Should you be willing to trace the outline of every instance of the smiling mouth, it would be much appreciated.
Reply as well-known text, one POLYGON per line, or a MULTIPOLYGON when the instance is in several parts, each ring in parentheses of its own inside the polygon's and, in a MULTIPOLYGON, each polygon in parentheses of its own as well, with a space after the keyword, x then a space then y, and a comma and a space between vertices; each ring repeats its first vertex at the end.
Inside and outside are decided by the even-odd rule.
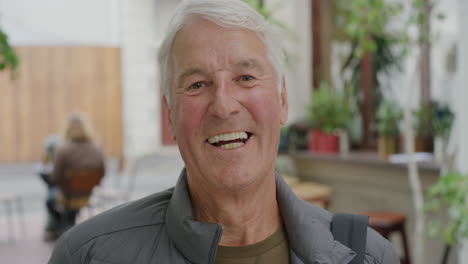
POLYGON ((223 149, 233 149, 242 147, 250 138, 253 134, 249 132, 243 131, 238 131, 240 132, 235 132, 216 135, 209 138, 206 141, 213 146, 222 148, 223 149))

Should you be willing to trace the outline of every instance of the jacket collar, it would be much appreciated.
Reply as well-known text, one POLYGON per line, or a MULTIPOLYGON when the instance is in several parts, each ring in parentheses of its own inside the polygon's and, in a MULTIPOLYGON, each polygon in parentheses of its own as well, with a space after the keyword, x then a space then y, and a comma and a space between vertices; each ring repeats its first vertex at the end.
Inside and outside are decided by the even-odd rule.
POLYGON ((218 224, 194 221, 193 210, 189 193, 187 181, 186 170, 184 169, 181 173, 175 187, 167 209, 166 218, 166 223, 169 237, 176 247, 190 262, 199 264, 214 263, 214 258, 219 241, 222 234, 222 226, 218 224))
POLYGON ((356 254, 347 247, 334 240, 333 236, 330 230, 330 225, 332 216, 329 212, 309 203, 304 201, 296 196, 280 175, 276 172, 276 179, 277 199, 282 217, 288 237, 288 241, 291 254, 291 263, 301 263, 300 260, 304 263, 340 263, 344 259, 351 259, 356 254))
MULTIPOLYGON (((279 174, 275 172, 278 203, 288 237, 291 254, 291 263, 337 263, 341 260, 354 254, 351 250, 333 239, 330 229, 331 214, 298 198, 291 190, 279 174)), ((193 263, 213 263, 217 247, 222 234, 222 225, 195 221, 188 188, 185 168, 180 175, 167 209, 166 218, 166 223, 169 237, 179 251, 193 263)))

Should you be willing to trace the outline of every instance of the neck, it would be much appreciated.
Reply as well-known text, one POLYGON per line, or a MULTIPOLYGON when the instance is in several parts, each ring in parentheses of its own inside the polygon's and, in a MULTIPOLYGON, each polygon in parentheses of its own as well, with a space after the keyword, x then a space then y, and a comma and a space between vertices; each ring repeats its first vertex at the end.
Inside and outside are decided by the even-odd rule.
POLYGON ((226 246, 241 246, 253 244, 262 241, 271 235, 280 228, 281 222, 281 218, 276 198, 276 185, 274 175, 253 186, 230 192, 215 190, 208 190, 202 186, 196 185, 193 186, 189 183, 195 220, 202 222, 207 222, 218 223, 224 227, 224 231, 219 245, 226 246))

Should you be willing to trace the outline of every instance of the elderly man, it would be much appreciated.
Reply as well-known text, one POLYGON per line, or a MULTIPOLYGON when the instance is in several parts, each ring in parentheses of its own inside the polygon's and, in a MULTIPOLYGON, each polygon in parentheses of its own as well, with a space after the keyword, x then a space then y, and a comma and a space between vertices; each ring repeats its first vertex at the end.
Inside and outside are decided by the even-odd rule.
MULTIPOLYGON (((108 211, 74 228, 60 238, 49 263, 269 263, 350 263, 356 254, 344 245, 334 240, 330 228, 331 214, 297 198, 275 172, 274 167, 278 145, 280 126, 286 122, 288 107, 285 82, 283 74, 281 50, 268 23, 254 10, 240 0, 199 0, 182 2, 171 20, 168 33, 161 47, 159 59, 166 108, 171 133, 176 140, 185 165, 175 187, 108 211)), ((390 244, 369 228, 364 263, 399 263, 390 244)))

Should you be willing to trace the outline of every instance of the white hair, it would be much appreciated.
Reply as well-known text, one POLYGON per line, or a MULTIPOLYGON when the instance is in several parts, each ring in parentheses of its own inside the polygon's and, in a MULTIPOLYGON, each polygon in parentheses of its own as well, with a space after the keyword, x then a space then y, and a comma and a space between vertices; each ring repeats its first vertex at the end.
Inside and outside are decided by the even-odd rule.
POLYGON ((160 47, 158 59, 159 64, 160 76, 163 88, 163 94, 170 106, 170 86, 171 88, 170 56, 172 45, 177 32, 194 17, 201 17, 221 26, 228 27, 236 27, 250 30, 256 33, 260 39, 266 46, 269 60, 273 67, 275 75, 277 78, 277 88, 279 93, 281 91, 282 77, 284 73, 284 54, 279 36, 275 28, 260 14, 254 9, 244 2, 240 0, 183 0, 175 11, 170 21, 167 33, 160 47))

